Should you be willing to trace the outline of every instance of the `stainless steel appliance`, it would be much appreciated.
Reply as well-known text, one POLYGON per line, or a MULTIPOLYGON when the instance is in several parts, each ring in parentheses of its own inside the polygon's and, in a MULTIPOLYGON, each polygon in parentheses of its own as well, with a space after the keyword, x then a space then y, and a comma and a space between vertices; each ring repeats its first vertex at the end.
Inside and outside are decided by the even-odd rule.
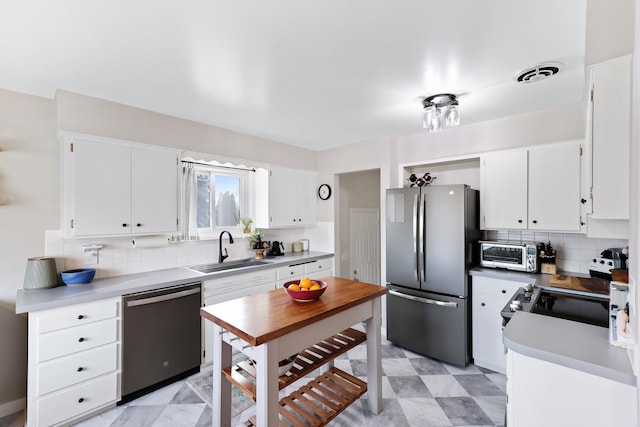
POLYGON ((601 252, 600 257, 593 258, 590 264, 590 273, 591 277, 599 277, 608 280, 612 280, 612 269, 622 269, 627 268, 627 257, 623 248, 610 248, 601 252))
POLYGON ((201 359, 201 320, 200 316, 201 298, 201 283, 196 283, 165 288, 146 292, 124 295, 123 324, 122 383, 122 403, 126 402, 175 380, 198 372, 201 359))
POLYGON ((437 185, 429 186, 386 190, 387 213, 386 218, 386 278, 389 291, 387 298, 387 339, 402 347, 418 353, 454 364, 465 365, 470 362, 470 306, 468 298, 469 281, 468 270, 477 264, 477 253, 479 233, 478 216, 478 192, 465 185, 437 185))
POLYGON ((523 287, 518 289, 509 302, 502 310, 503 325, 507 324, 516 311, 528 312, 604 327, 609 327, 609 297, 598 294, 574 293, 551 289, 536 288, 532 289, 523 287))
POLYGON ((499 268, 503 268, 511 270, 527 272, 539 272, 540 268, 539 256, 543 244, 529 243, 500 242, 488 241, 480 241, 480 265, 484 267, 499 268))

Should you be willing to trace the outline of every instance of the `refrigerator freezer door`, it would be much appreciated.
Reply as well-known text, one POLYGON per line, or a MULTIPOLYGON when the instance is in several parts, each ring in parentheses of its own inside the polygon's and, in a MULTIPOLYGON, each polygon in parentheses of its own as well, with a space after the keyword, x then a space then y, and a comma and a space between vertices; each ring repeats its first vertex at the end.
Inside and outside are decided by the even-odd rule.
POLYGON ((469 240, 470 236, 466 226, 468 211, 475 207, 467 200, 469 191, 472 195, 474 191, 463 185, 444 185, 442 186, 431 186, 423 189, 426 195, 425 222, 425 249, 426 277, 421 290, 457 296, 467 296, 468 290, 467 264, 469 257, 468 252, 472 244, 469 240))
POLYGON ((387 328, 387 339, 395 344, 417 353, 441 360, 445 362, 463 366, 467 365, 470 360, 467 308, 467 299, 451 297, 417 291, 404 290, 390 286, 387 296, 387 319, 388 325, 395 325, 387 328))
POLYGON ((387 189, 386 204, 387 211, 386 222, 387 259, 386 278, 387 282, 397 284, 411 288, 420 289, 420 282, 418 272, 418 258, 419 250, 417 236, 419 230, 418 217, 418 209, 420 201, 420 188, 387 189))

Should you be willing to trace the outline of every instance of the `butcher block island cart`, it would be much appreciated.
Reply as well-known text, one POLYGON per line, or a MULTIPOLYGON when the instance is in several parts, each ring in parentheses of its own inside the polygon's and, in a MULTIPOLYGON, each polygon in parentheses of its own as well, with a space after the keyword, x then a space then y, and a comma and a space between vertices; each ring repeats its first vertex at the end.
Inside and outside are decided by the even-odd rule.
POLYGON ((293 300, 283 288, 204 307, 201 311, 201 316, 214 323, 213 387, 212 398, 213 426, 229 426, 231 422, 231 382, 256 401, 256 415, 247 422, 247 426, 272 427, 282 425, 305 426, 322 426, 330 421, 368 390, 368 405, 371 412, 378 415, 382 408, 381 363, 381 298, 388 290, 384 287, 341 278, 330 277, 321 279, 328 283, 328 288, 318 300, 304 302, 293 300), (333 359, 367 340, 367 383, 334 367, 333 359), (286 397, 279 399, 279 390, 320 367, 321 374, 286 397), (288 373, 279 377, 278 362, 294 354, 298 354, 295 364, 288 373), (243 352, 251 360, 231 366, 232 348, 243 352), (366 334, 350 327, 364 321, 366 334))

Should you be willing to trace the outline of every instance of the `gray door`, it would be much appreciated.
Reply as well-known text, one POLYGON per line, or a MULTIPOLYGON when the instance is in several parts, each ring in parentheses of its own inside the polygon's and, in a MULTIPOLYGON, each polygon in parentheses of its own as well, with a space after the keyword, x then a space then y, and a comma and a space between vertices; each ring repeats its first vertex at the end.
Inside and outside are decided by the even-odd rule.
POLYGON ((467 296, 467 284, 465 262, 465 252, 466 244, 465 233, 466 185, 442 185, 424 188, 426 204, 425 213, 425 261, 426 265, 425 282, 422 286, 423 290, 457 296, 467 296))
POLYGON ((387 189, 386 206, 387 211, 386 218, 386 282, 417 289, 420 289, 420 280, 418 276, 418 270, 419 250, 417 242, 418 224, 417 212, 420 200, 420 188, 387 189))

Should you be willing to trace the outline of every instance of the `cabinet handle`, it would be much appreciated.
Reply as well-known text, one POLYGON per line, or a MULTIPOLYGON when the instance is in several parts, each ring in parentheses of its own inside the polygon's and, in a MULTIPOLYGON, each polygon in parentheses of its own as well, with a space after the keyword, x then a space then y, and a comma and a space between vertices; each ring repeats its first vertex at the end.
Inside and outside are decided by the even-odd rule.
POLYGON ((122 227, 128 227, 128 224, 124 223, 123 222, 122 227))
POLYGON ((78 403, 80 403, 84 402, 84 397, 83 399, 82 397, 78 399, 78 403))
POLYGON ((582 198, 581 201, 582 204, 584 204, 588 201, 586 199, 582 198))
POLYGON ((85 369, 82 367, 78 367, 77 370, 77 372, 81 372, 85 369))
POLYGON ((519 223, 523 223, 523 220, 519 219, 518 222, 519 223))
POLYGON ((504 289, 500 291, 504 294, 506 293, 506 290, 505 291, 504 289))
POLYGON ((537 220, 532 220, 533 225, 534 224, 537 224, 537 220))
POLYGON ((78 315, 77 319, 80 320, 82 320, 84 317, 84 315, 78 315))
POLYGON ((486 304, 484 302, 480 304, 483 308, 486 304))
POLYGON ((141 227, 143 225, 141 223, 137 223, 136 225, 137 227, 141 227))
POLYGON ((85 338, 81 337, 80 337, 78 341, 79 342, 84 342, 85 340, 85 338))

